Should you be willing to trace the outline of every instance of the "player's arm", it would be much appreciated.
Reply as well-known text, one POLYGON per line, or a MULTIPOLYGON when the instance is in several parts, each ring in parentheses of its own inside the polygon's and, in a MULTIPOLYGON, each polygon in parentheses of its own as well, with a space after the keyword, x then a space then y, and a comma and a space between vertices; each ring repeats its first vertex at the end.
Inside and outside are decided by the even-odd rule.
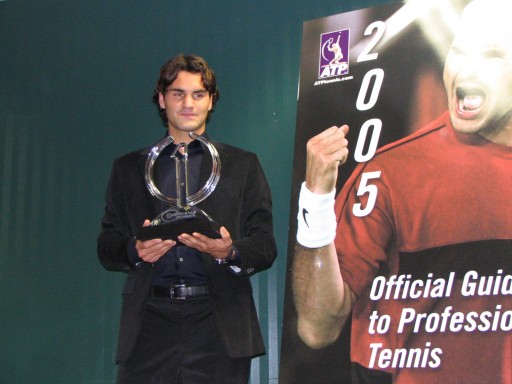
POLYGON ((306 182, 302 186, 299 201, 297 244, 295 249, 292 279, 294 299, 298 315, 298 333, 305 343, 313 348, 321 348, 335 341, 351 311, 354 295, 343 281, 339 268, 334 242, 336 230, 336 218, 334 212, 334 198, 338 167, 346 161, 348 154, 346 135, 348 131, 348 126, 330 128, 309 140, 307 146, 306 182))
POLYGON ((298 315, 298 334, 305 343, 312 348, 322 348, 333 342, 338 338, 344 324, 350 314, 354 297, 348 286, 344 283, 339 270, 334 244, 319 248, 307 248, 297 243, 294 256, 293 277, 293 287, 295 303, 298 315))

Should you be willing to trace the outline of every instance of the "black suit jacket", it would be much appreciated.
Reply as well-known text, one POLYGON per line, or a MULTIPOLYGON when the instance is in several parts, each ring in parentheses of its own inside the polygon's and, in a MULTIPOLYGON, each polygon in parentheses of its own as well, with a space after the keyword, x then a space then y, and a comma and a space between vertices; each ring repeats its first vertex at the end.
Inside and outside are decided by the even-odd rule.
MULTIPOLYGON (((219 154, 221 162, 221 176, 215 191, 198 206, 206 212, 218 223, 228 229, 241 258, 241 271, 239 275, 234 275, 228 266, 215 264, 209 255, 203 255, 206 277, 214 314, 220 335, 227 352, 232 357, 257 356, 266 353, 252 296, 252 289, 249 277, 253 274, 271 267, 277 254, 273 232, 271 195, 264 173, 255 154, 221 143, 213 142, 219 154)), ((144 309, 152 283, 153 273, 152 265, 145 263, 134 269, 127 259, 127 244, 137 233, 145 219, 153 219, 161 212, 162 202, 151 196, 145 183, 144 174, 145 162, 152 146, 129 154, 115 160, 106 194, 106 206, 98 241, 98 253, 100 261, 107 270, 128 272, 128 276, 123 289, 123 298, 116 361, 124 361, 128 359, 134 347, 143 319, 144 309)), ((211 174, 212 161, 206 148, 200 173, 201 187, 211 174)))

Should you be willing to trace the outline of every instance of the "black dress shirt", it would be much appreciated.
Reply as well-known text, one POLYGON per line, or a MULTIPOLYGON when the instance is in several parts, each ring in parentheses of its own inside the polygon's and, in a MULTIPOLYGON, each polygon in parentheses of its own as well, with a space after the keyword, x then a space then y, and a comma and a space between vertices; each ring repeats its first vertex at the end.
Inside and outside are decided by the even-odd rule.
MULTIPOLYGON (((183 284, 205 284, 205 273, 202 258, 202 253, 192 248, 180 245, 173 248, 154 264, 155 271, 153 284, 160 286, 167 286, 172 283, 183 284)), ((159 173, 162 186, 162 192, 165 196, 176 197, 176 168, 174 159, 171 158, 171 154, 177 146, 173 143, 163 150, 158 159, 156 165, 159 173)), ((199 180, 200 168, 204 153, 199 141, 195 140, 188 145, 188 192, 190 196, 199 190, 199 180)), ((162 212, 170 207, 162 202, 162 212)), ((183 156, 178 153, 177 156, 183 156)))
MULTIPOLYGON (((154 272, 153 285, 162 286, 168 286, 171 284, 205 284, 205 272, 202 260, 202 253, 189 247, 180 245, 174 247, 155 263, 153 264, 154 272)), ((171 142, 160 154, 156 162, 156 169, 158 173, 158 180, 159 188, 163 195, 174 198, 176 198, 176 171, 175 160, 170 157, 177 145, 171 142)), ((204 153, 199 141, 195 140, 188 145, 188 193, 191 195, 199 190, 199 180, 200 168, 204 153)), ((135 239, 129 243, 129 258, 136 267, 141 261, 138 256, 135 246, 135 239)), ((162 213, 170 207, 166 203, 162 202, 162 213)))

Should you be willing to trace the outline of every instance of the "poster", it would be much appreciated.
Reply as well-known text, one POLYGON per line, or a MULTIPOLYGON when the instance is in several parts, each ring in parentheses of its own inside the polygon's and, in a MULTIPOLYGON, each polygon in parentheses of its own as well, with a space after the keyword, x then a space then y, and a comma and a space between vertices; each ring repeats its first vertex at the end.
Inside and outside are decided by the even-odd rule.
MULTIPOLYGON (((512 35, 510 24, 496 9, 505 15, 511 6, 505 1, 489 1, 487 8, 497 7, 490 13, 485 10, 474 12, 470 27, 459 21, 462 11, 471 1, 470 0, 399 2, 304 22, 296 130, 295 151, 280 379, 281 383, 351 383, 351 359, 368 368, 388 373, 395 383, 461 382, 466 383, 512 383, 512 211, 504 198, 512 189, 511 111, 512 47, 506 42, 512 35), (319 349, 309 348, 297 334, 297 314, 292 287, 298 196, 306 169, 306 141, 331 126, 349 125, 349 158, 339 171, 336 187, 344 202, 338 212, 338 221, 347 227, 336 235, 347 238, 338 249, 358 249, 375 271, 372 278, 347 277, 359 295, 356 314, 344 327, 339 338, 329 346, 319 349), (441 140, 453 120, 457 130, 452 139, 457 144, 453 149, 445 142, 428 147, 430 131, 440 132, 441 140), (487 110, 496 119, 490 123, 494 130, 471 131, 487 110), (386 230, 388 248, 379 260, 375 245, 386 230), (462 69, 475 74, 462 81, 462 69), (443 82, 443 73, 448 62, 451 68, 443 82), (451 46, 456 35, 458 43, 456 50, 451 46), (437 150, 435 161, 428 157, 437 150), (462 41, 466 34, 473 42, 462 41)), ((355 265, 355 256, 339 251, 338 257, 355 265)))

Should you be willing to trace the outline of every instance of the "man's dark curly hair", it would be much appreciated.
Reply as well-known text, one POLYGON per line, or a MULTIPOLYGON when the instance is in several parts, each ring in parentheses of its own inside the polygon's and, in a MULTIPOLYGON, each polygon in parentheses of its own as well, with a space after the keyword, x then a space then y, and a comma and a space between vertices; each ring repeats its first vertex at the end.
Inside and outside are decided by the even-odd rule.
POLYGON ((205 88, 212 97, 212 108, 209 112, 207 118, 208 122, 216 104, 220 96, 220 93, 216 85, 216 78, 215 74, 206 61, 201 57, 194 55, 189 55, 179 54, 169 60, 162 66, 157 84, 152 97, 153 103, 157 105, 159 113, 163 123, 166 128, 168 121, 164 109, 161 108, 159 104, 159 93, 165 94, 168 88, 176 79, 180 71, 184 71, 192 73, 200 73, 202 77, 202 81, 205 88))

